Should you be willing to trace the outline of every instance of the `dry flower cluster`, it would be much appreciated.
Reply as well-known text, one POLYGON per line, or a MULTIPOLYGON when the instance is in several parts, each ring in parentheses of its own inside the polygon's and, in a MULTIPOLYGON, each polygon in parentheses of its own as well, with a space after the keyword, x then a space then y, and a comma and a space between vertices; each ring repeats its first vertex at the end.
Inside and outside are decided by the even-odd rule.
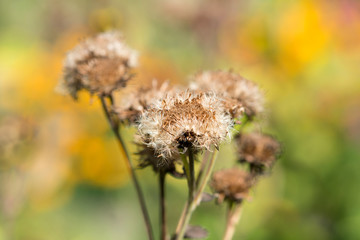
POLYGON ((60 85, 76 100, 78 91, 84 89, 100 98, 104 112, 119 143, 121 152, 127 161, 127 166, 137 192, 148 234, 148 239, 154 239, 153 232, 142 191, 127 148, 121 136, 121 130, 124 125, 130 125, 136 127, 138 131, 134 138, 137 145, 141 168, 150 167, 159 177, 160 209, 160 239, 168 239, 165 202, 165 181, 167 174, 180 178, 186 179, 188 188, 188 198, 173 235, 171 239, 196 238, 207 236, 204 229, 189 225, 191 216, 203 198, 204 192, 211 177, 210 185, 218 204, 227 201, 229 210, 224 239, 231 239, 241 212, 242 201, 249 197, 251 189, 265 170, 270 169, 279 154, 280 145, 274 138, 260 133, 243 133, 245 124, 250 126, 264 110, 264 96, 258 85, 231 71, 202 71, 190 77, 191 85, 180 87, 172 86, 167 82, 161 84, 154 79, 152 87, 141 87, 123 96, 121 105, 114 101, 114 91, 125 87, 127 82, 133 77, 132 72, 136 66, 137 53, 126 45, 121 34, 116 32, 105 32, 83 41, 67 54, 64 65, 64 74, 60 85), (213 173, 216 158, 222 143, 231 143, 231 136, 235 136, 235 141, 239 161, 234 163, 234 167, 213 173), (200 160, 199 166, 195 167, 195 158, 200 160), (235 129, 238 124, 242 125, 240 132, 235 129), (238 162, 247 164, 250 168, 246 168, 238 162))

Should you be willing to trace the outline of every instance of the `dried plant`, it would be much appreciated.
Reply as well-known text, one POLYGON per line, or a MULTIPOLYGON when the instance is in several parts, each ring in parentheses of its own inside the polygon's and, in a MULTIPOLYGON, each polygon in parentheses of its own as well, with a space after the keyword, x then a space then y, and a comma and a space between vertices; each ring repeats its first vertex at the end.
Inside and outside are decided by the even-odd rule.
POLYGON ((213 176, 210 184, 215 193, 217 193, 217 203, 221 203, 225 200, 236 202, 240 202, 244 199, 247 199, 249 196, 249 189, 253 186, 254 182, 253 176, 249 173, 245 171, 235 168, 230 168, 232 169, 227 169, 215 172, 213 176))
POLYGON ((64 75, 60 83, 59 87, 63 92, 68 93, 76 100, 79 91, 85 89, 92 93, 103 95, 109 95, 115 90, 126 86, 127 81, 129 81, 132 76, 131 71, 132 68, 137 66, 137 61, 138 55, 136 51, 130 48, 125 44, 124 39, 121 33, 113 31, 99 34, 91 38, 86 39, 78 44, 75 48, 68 52, 64 64, 64 75))
POLYGON ((198 93, 184 92, 173 96, 168 96, 155 102, 153 106, 142 114, 139 123, 139 134, 146 145, 153 148, 157 154, 165 158, 171 157, 175 153, 185 151, 189 148, 193 148, 193 150, 201 150, 205 149, 209 150, 212 145, 218 147, 221 141, 225 140, 229 135, 232 128, 232 121, 230 117, 224 113, 223 106, 215 94, 207 93, 198 93))
POLYGON ((112 94, 114 90, 125 87, 127 82, 131 79, 130 69, 137 65, 137 52, 128 47, 125 43, 121 33, 112 31, 99 34, 93 37, 87 39, 78 44, 73 50, 68 53, 64 64, 63 77, 60 81, 59 88, 71 95, 76 100, 78 91, 85 89, 91 94, 97 93, 100 99, 104 112, 117 139, 120 146, 121 153, 126 160, 128 170, 134 184, 139 200, 142 212, 147 229, 149 239, 153 239, 152 228, 144 197, 128 152, 124 142, 119 132, 119 121, 112 118, 110 113, 114 103, 112 94), (111 106, 107 105, 106 98, 109 99, 111 106))
POLYGON ((251 133, 249 134, 241 134, 236 137, 236 141, 238 149, 239 159, 239 163, 249 163, 251 172, 262 173, 267 169, 273 166, 274 162, 278 157, 280 153, 280 145, 273 137, 266 135, 258 133, 251 133))
POLYGON ((150 87, 139 87, 128 94, 123 95, 120 103, 115 103, 113 95, 115 90, 123 88, 131 78, 136 62, 137 53, 126 45, 121 34, 116 32, 107 32, 85 40, 68 53, 64 66, 64 74, 61 83, 72 97, 76 99, 78 91, 85 89, 91 94, 97 94, 100 100, 106 117, 119 144, 122 156, 126 159, 126 163, 137 193, 145 222, 149 240, 154 239, 152 228, 144 197, 127 148, 121 136, 122 125, 128 125, 138 128, 133 142, 138 146, 139 168, 149 167, 158 176, 160 221, 160 239, 165 240, 169 235, 167 231, 165 181, 168 174, 180 179, 185 178, 188 186, 188 197, 172 238, 177 240, 185 238, 201 238, 207 235, 206 230, 198 226, 189 225, 192 214, 204 199, 204 191, 211 177, 210 185, 214 192, 217 204, 228 203, 228 216, 224 239, 231 239, 240 216, 243 202, 250 197, 250 190, 263 172, 272 166, 279 153, 280 146, 272 137, 256 133, 242 134, 246 123, 251 125, 251 121, 240 123, 238 119, 252 119, 263 111, 264 104, 262 92, 256 84, 231 71, 204 71, 190 77, 191 81, 190 88, 170 86, 169 82, 159 84, 155 79, 150 87), (239 162, 249 165, 249 171, 233 168, 212 173, 221 144, 231 142, 231 136, 235 131, 239 162), (195 159, 199 159, 199 166, 196 172, 195 159), (235 124, 240 124, 241 128, 234 129, 235 124), (180 165, 184 171, 178 171, 180 165))
POLYGON ((114 110, 118 116, 119 120, 123 122, 127 122, 131 124, 137 124, 139 120, 141 113, 149 108, 154 100, 162 97, 168 94, 171 94, 177 90, 170 86, 169 82, 165 82, 161 84, 156 80, 153 80, 151 86, 145 87, 142 86, 137 88, 131 92, 127 95, 123 97, 121 103, 114 110))
POLYGON ((264 105, 263 94, 257 84, 244 78, 238 74, 231 71, 222 71, 218 70, 216 71, 206 71, 200 72, 190 77, 191 83, 190 88, 195 90, 210 91, 217 93, 224 98, 225 106, 227 107, 227 111, 234 117, 239 117, 245 108, 245 113, 251 118, 263 111, 263 103, 264 105))
POLYGON ((218 171, 214 173, 211 182, 211 186, 213 190, 217 196, 217 203, 220 204, 226 201, 228 205, 227 219, 226 228, 224 235, 223 240, 228 240, 232 239, 235 229, 235 227, 241 216, 242 208, 242 202, 249 198, 250 191, 251 187, 255 184, 255 176, 243 170, 236 168, 231 168, 218 171))

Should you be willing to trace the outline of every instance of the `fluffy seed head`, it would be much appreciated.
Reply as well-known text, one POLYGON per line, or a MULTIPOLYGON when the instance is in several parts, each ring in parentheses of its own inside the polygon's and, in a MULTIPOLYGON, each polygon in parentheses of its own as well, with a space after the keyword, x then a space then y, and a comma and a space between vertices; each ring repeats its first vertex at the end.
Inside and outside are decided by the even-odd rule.
POLYGON ((239 161, 244 163, 245 162, 249 163, 252 170, 258 171, 262 172, 265 168, 271 167, 279 155, 280 153, 280 145, 273 137, 257 133, 252 133, 248 134, 244 134, 240 135, 236 138, 236 144, 237 142, 239 157, 240 155, 239 161))
POLYGON ((263 95, 258 86, 253 82, 248 80, 237 74, 230 71, 204 71, 197 74, 191 77, 192 82, 191 83, 190 88, 194 90, 213 91, 223 97, 227 111, 234 117, 238 117, 242 114, 244 109, 246 114, 250 117, 252 117, 263 111, 263 95))
POLYGON ((248 198, 250 188, 254 185, 255 181, 251 174, 245 171, 235 168, 226 169, 215 172, 210 183, 211 188, 218 194, 218 203, 222 203, 224 199, 232 201, 239 202, 244 199, 248 198))
POLYGON ((76 99, 78 91, 85 89, 92 93, 108 95, 115 90, 125 86, 127 82, 132 76, 130 70, 137 65, 137 60, 138 56, 137 52, 130 48, 125 44, 123 36, 119 32, 111 31, 96 35, 96 36, 86 39, 78 44, 75 48, 68 52, 64 64, 64 74, 59 86, 59 90, 67 93, 76 99))
POLYGON ((169 95, 158 101, 141 115, 139 123, 139 134, 143 142, 150 147, 155 149, 156 153, 164 158, 169 158, 174 154, 191 147, 195 150, 209 149, 211 145, 218 146, 229 134, 232 127, 232 121, 229 115, 226 114, 220 101, 215 94, 209 93, 192 93, 188 91, 172 95, 169 95))
POLYGON ((163 83, 164 84, 160 84, 155 80, 154 80, 151 87, 140 87, 131 92, 127 95, 122 98, 122 102, 119 107, 116 108, 115 111, 122 122, 128 122, 133 124, 137 123, 142 112, 150 107, 151 103, 155 101, 154 100, 163 98, 167 94, 173 93, 176 89, 171 88, 168 81, 163 83))

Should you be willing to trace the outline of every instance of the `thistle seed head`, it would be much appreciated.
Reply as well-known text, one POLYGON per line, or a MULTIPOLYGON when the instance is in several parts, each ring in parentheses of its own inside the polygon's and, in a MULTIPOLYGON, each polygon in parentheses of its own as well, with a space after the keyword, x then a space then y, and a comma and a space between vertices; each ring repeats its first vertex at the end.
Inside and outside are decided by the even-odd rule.
POLYGON ((64 64, 64 70, 63 78, 60 82, 59 89, 69 94, 76 100, 78 91, 84 89, 88 90, 91 94, 109 95, 113 91, 120 88, 125 87, 127 82, 132 76, 130 72, 133 67, 136 67, 138 55, 136 51, 130 48, 125 44, 123 36, 119 32, 111 31, 96 35, 96 36, 86 39, 78 44, 75 48, 68 52, 64 64))
POLYGON ((168 158, 182 151, 186 151, 190 147, 195 150, 209 149, 211 145, 219 146, 220 142, 224 140, 229 134, 233 125, 230 116, 225 113, 222 103, 214 93, 192 93, 188 91, 167 96, 162 99, 157 101, 148 109, 144 111, 139 120, 139 134, 144 144, 154 149, 158 155, 164 158, 168 158))
POLYGON ((176 91, 174 88, 170 87, 169 82, 165 82, 160 85, 158 81, 154 80, 151 87, 140 87, 131 92, 127 95, 122 98, 122 102, 119 107, 116 108, 115 111, 119 118, 123 122, 128 122, 132 124, 136 124, 137 123, 142 112, 148 109, 151 105, 155 101, 153 100, 163 98, 166 94, 170 94, 176 91))
POLYGON ((214 173, 211 180, 210 185, 214 192, 218 194, 218 203, 222 203, 225 199, 226 200, 237 202, 241 202, 244 199, 248 198, 250 188, 255 184, 255 180, 251 174, 245 171, 235 168, 227 169, 218 171, 214 173))
POLYGON ((238 148, 238 152, 240 157, 239 161, 243 163, 248 162, 250 165, 251 170, 256 172, 261 173, 267 168, 270 168, 278 157, 280 153, 280 145, 274 138, 270 136, 257 133, 252 133, 248 134, 242 134, 236 137, 236 141, 238 148))
POLYGON ((228 112, 234 118, 240 117, 245 109, 245 112, 250 118, 263 111, 263 95, 258 86, 253 82, 248 80, 237 74, 230 71, 219 71, 203 71, 191 77, 191 81, 190 88, 194 90, 212 91, 224 98, 224 104, 228 112))

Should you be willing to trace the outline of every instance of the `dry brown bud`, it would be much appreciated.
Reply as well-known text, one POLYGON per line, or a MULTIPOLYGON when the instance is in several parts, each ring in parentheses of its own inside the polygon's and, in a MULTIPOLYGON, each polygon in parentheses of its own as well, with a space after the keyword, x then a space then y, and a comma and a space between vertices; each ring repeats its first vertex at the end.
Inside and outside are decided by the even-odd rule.
POLYGON ((275 161, 280 153, 280 145, 274 138, 270 136, 257 133, 253 133, 249 134, 242 134, 238 136, 236 140, 238 148, 238 152, 240 156, 240 162, 248 162, 253 170, 263 172, 264 168, 268 168, 272 166, 275 161))
POLYGON ((226 169, 215 172, 213 175, 210 185, 214 192, 218 194, 218 203, 222 203, 225 199, 226 200, 237 202, 241 202, 243 199, 247 199, 249 195, 249 189, 255 184, 255 180, 251 174, 247 172, 240 169, 234 168, 226 169))
POLYGON ((190 88, 194 90, 213 91, 224 99, 225 105, 228 112, 234 118, 240 117, 244 111, 250 118, 258 114, 263 111, 263 95, 258 86, 253 82, 248 80, 237 74, 230 71, 203 71, 191 77, 192 82, 191 83, 190 88))
POLYGON ((108 95, 115 90, 124 87, 129 79, 132 78, 131 69, 137 65, 137 52, 130 48, 125 44, 123 36, 118 32, 112 31, 99 34, 93 37, 86 39, 78 44, 75 48, 68 52, 64 64, 64 73, 63 78, 60 82, 58 89, 63 92, 70 94, 75 100, 77 97, 78 91, 84 89, 88 90, 91 94, 108 95))

